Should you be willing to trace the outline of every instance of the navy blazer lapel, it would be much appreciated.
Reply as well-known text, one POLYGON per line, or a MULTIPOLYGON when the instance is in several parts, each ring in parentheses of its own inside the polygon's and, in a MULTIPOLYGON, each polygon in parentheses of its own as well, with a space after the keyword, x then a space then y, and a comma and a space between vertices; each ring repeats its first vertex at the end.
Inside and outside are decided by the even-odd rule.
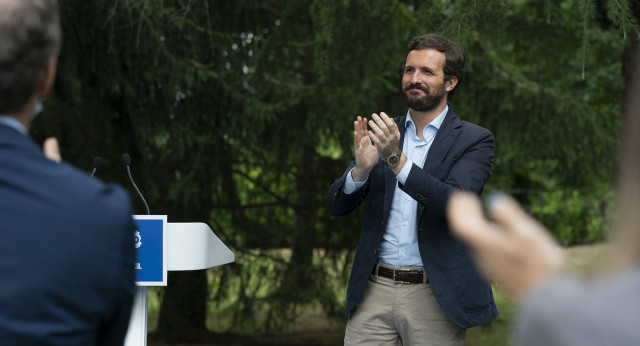
MULTIPOLYGON (((437 133, 431 146, 424 164, 423 169, 425 169, 429 172, 438 167, 447 153, 453 145, 459 133, 462 124, 459 118, 450 107, 445 119, 437 133)), ((418 203, 417 208, 417 214, 418 223, 425 208, 423 204, 418 203)))
MULTIPOLYGON (((383 216, 383 220, 387 220, 390 211, 394 193, 397 182, 396 176, 390 168, 386 166, 384 162, 380 162, 383 166, 383 174, 385 182, 385 188, 383 216)), ((405 123, 406 115, 400 117, 394 118, 399 130, 401 136, 399 142, 399 148, 402 152, 404 142, 405 130, 405 123)))
POLYGON ((459 133, 462 123, 458 116, 450 106, 449 110, 441 127, 438 131, 434 140, 430 148, 426 159, 423 168, 429 171, 436 167, 440 164, 447 153, 453 145, 459 133))

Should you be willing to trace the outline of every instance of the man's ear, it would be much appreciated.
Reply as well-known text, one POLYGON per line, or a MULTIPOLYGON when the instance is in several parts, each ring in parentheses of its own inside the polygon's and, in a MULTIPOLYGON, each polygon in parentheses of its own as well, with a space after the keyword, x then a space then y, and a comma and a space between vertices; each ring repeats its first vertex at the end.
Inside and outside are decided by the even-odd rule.
POLYGON ((453 75, 450 79, 445 82, 446 84, 446 88, 447 92, 449 92, 454 89, 458 82, 458 77, 454 76, 453 75))
POLYGON ((40 79, 38 86, 36 90, 36 97, 40 98, 44 97, 50 90, 52 86, 55 79, 57 67, 57 57, 52 57, 47 64, 40 79))

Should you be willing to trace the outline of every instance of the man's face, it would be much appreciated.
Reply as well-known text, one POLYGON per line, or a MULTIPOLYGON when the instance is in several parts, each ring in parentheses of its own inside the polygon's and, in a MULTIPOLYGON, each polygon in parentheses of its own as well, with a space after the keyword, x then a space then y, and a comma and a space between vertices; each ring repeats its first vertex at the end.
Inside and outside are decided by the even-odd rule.
POLYGON ((444 77, 443 68, 445 60, 445 54, 433 49, 411 50, 406 59, 402 82, 402 88, 407 100, 407 104, 411 109, 422 112, 431 111, 441 104, 449 92, 456 85, 452 81, 458 82, 455 77, 447 82, 444 81, 444 77))

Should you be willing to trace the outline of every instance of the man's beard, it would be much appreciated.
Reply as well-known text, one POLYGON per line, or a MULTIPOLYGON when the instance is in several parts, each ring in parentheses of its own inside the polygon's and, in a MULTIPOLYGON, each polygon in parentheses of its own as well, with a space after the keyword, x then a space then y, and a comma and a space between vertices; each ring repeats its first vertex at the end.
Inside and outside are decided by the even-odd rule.
POLYGON ((405 94, 406 100, 408 107, 416 111, 425 112, 430 111, 434 109, 441 103, 442 99, 446 96, 447 92, 445 88, 445 83, 444 83, 432 93, 427 87, 420 85, 410 84, 406 86, 403 90, 405 94), (425 95, 421 97, 410 96, 408 92, 412 89, 418 89, 423 91, 425 95))

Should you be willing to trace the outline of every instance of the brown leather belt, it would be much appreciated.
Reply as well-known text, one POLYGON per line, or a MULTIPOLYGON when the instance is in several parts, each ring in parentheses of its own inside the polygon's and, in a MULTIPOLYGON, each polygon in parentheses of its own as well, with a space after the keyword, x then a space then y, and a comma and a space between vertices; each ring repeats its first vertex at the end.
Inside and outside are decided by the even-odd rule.
POLYGON ((378 267, 378 276, 388 278, 394 280, 395 283, 424 283, 424 272, 420 270, 396 270, 376 265, 373 270, 372 274, 376 275, 376 267, 378 267))

